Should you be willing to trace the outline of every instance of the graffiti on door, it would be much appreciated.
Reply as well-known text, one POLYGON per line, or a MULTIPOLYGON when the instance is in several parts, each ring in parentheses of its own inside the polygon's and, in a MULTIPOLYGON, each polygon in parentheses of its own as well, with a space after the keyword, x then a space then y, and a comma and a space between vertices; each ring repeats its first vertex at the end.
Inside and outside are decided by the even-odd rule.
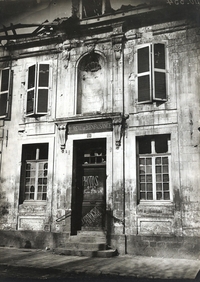
POLYGON ((103 194, 103 187, 99 187, 99 185, 98 176, 90 175, 88 176, 84 176, 82 177, 82 181, 84 189, 84 194, 103 194))

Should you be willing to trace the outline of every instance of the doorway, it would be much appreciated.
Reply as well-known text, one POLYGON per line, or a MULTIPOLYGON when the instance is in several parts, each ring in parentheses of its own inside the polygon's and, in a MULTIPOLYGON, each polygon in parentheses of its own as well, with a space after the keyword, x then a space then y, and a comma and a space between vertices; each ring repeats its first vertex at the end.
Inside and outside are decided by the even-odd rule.
POLYGON ((105 226, 106 195, 106 138, 102 139, 82 140, 74 141, 73 161, 72 202, 71 233, 73 235, 77 234, 77 231, 82 230, 94 231, 99 230, 103 230, 105 226))

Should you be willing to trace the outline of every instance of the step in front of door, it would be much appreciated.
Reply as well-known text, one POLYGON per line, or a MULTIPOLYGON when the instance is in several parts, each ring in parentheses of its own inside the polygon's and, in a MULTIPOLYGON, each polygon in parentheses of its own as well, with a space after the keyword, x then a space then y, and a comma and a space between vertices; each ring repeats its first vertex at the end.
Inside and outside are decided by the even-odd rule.
POLYGON ((70 256, 80 256, 91 257, 108 258, 113 257, 118 255, 117 251, 113 250, 114 249, 104 250, 90 250, 72 249, 60 248, 56 248, 54 251, 56 254, 70 256))

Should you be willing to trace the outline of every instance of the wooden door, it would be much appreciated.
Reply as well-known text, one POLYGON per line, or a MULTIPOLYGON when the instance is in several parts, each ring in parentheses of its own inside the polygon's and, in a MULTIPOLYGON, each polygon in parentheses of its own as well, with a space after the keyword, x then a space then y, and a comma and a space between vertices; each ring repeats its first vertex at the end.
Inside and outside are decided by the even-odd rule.
POLYGON ((82 225, 81 230, 102 230, 104 226, 105 210, 105 166, 100 166, 96 165, 96 166, 83 165, 82 186, 83 191, 82 214, 82 225))

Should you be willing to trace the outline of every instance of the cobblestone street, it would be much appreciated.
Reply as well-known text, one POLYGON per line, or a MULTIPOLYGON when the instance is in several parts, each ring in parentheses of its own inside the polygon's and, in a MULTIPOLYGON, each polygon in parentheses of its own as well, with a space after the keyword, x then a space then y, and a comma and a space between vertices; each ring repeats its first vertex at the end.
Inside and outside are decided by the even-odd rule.
POLYGON ((196 277, 196 282, 200 266, 199 260, 174 259, 158 258, 137 256, 128 256, 128 255, 105 259, 103 258, 95 258, 68 256, 57 255, 50 251, 7 248, 0 248, 0 281, 20 281, 25 279, 38 280, 51 280, 58 279, 61 281, 103 281, 147 281, 151 280, 160 281, 166 281, 166 279, 172 279, 172 281, 193 281, 196 277))

